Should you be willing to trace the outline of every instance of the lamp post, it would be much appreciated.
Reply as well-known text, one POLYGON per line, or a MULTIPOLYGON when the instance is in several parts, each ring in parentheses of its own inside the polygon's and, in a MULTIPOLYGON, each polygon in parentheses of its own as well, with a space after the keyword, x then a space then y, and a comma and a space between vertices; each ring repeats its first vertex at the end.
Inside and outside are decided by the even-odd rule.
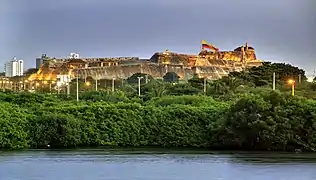
POLYGON ((205 76, 204 81, 204 96, 206 96, 206 86, 207 80, 205 76))
POLYGON ((146 85, 148 82, 148 74, 146 74, 145 76, 146 80, 145 78, 146 82, 145 80, 146 85))
POLYGON ((78 69, 76 72, 76 100, 79 101, 79 83, 78 80, 79 82, 78 77, 78 69))
POLYGON ((301 83, 301 74, 299 74, 299 79, 298 80, 300 85, 301 83))
POLYGON ((291 92, 292 96, 294 96, 295 86, 295 81, 291 79, 289 81, 288 79, 288 84, 292 85, 291 86, 291 90, 292 88, 291 92))
POLYGON ((98 79, 95 79, 95 91, 98 91, 98 79))
POLYGON ((114 89, 115 84, 115 80, 116 79, 112 78, 112 92, 114 92, 115 88, 114 89))
POLYGON ((138 79, 138 95, 140 96, 141 95, 140 86, 141 79, 143 79, 143 77, 137 77, 138 79))
POLYGON ((273 90, 275 90, 276 86, 275 85, 276 81, 275 80, 275 75, 276 75, 274 71, 273 73, 273 90))

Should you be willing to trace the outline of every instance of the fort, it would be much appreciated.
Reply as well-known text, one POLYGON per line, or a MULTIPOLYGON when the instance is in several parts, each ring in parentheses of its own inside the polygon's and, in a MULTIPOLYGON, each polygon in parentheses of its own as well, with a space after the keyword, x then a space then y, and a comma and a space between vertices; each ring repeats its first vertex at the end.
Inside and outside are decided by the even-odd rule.
POLYGON ((156 53, 149 59, 140 59, 137 57, 124 57, 102 58, 81 58, 78 56, 58 59, 54 58, 47 58, 45 59, 37 72, 32 74, 27 78, 29 81, 46 80, 55 81, 58 75, 70 75, 71 79, 78 77, 81 79, 91 78, 99 80, 100 79, 126 79, 136 73, 143 73, 148 74, 155 78, 161 78, 168 72, 174 72, 178 74, 182 80, 187 80, 196 75, 201 78, 207 78, 211 80, 218 79, 233 71, 240 71, 246 68, 254 66, 260 66, 263 61, 257 59, 255 51, 253 47, 249 47, 247 43, 245 45, 238 47, 232 51, 219 51, 219 49, 212 45, 202 41, 202 49, 200 53, 195 55, 175 53, 167 50, 164 52, 156 53))

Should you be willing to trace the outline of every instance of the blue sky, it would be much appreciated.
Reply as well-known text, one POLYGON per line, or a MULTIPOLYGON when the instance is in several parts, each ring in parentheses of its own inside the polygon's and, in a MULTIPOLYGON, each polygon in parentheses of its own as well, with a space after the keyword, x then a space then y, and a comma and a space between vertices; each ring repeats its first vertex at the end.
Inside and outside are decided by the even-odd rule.
POLYGON ((175 52, 195 54, 199 52, 201 39, 208 41, 222 50, 231 50, 247 41, 256 49, 258 58, 278 62, 287 62, 303 68, 310 73, 316 69, 316 0, 267 0, 263 1, 243 0, 123 0, 0 0, 0 67, 5 61, 9 60, 14 56, 24 60, 27 68, 35 66, 35 58, 45 53, 49 56, 62 57, 66 56, 71 52, 79 52, 82 57, 133 56, 148 58, 155 52, 167 49, 175 52))

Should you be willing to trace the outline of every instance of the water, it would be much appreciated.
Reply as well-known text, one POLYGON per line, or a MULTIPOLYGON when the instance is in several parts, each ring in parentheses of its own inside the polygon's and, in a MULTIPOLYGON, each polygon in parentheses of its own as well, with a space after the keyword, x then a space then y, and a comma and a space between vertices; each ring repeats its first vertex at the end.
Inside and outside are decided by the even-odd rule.
POLYGON ((235 153, 221 152, 199 151, 151 150, 117 150, 87 149, 85 150, 35 150, 15 152, 0 152, 0 180, 97 180, 101 179, 114 180, 218 180, 316 180, 316 154, 265 153, 235 153))

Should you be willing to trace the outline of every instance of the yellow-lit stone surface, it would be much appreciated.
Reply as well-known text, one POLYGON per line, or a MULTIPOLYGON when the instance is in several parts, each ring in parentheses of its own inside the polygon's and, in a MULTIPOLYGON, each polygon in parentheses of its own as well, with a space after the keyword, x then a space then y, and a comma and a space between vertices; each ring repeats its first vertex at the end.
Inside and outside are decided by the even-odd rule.
POLYGON ((140 60, 136 58, 93 58, 71 59, 55 59, 47 61, 42 66, 37 73, 31 75, 28 80, 32 81, 41 80, 55 81, 58 74, 68 74, 74 79, 78 73, 79 78, 86 78, 91 77, 94 79, 125 79, 136 73, 144 73, 152 75, 154 77, 163 77, 168 72, 175 72, 183 79, 191 79, 195 73, 196 74, 201 77, 206 77, 210 79, 217 79, 222 77, 233 71, 240 71, 248 67, 259 66, 263 63, 256 58, 255 50, 251 47, 245 47, 241 46, 232 51, 225 51, 213 52, 204 50, 195 55, 182 54, 166 51, 162 53, 156 53, 148 60, 140 60))

